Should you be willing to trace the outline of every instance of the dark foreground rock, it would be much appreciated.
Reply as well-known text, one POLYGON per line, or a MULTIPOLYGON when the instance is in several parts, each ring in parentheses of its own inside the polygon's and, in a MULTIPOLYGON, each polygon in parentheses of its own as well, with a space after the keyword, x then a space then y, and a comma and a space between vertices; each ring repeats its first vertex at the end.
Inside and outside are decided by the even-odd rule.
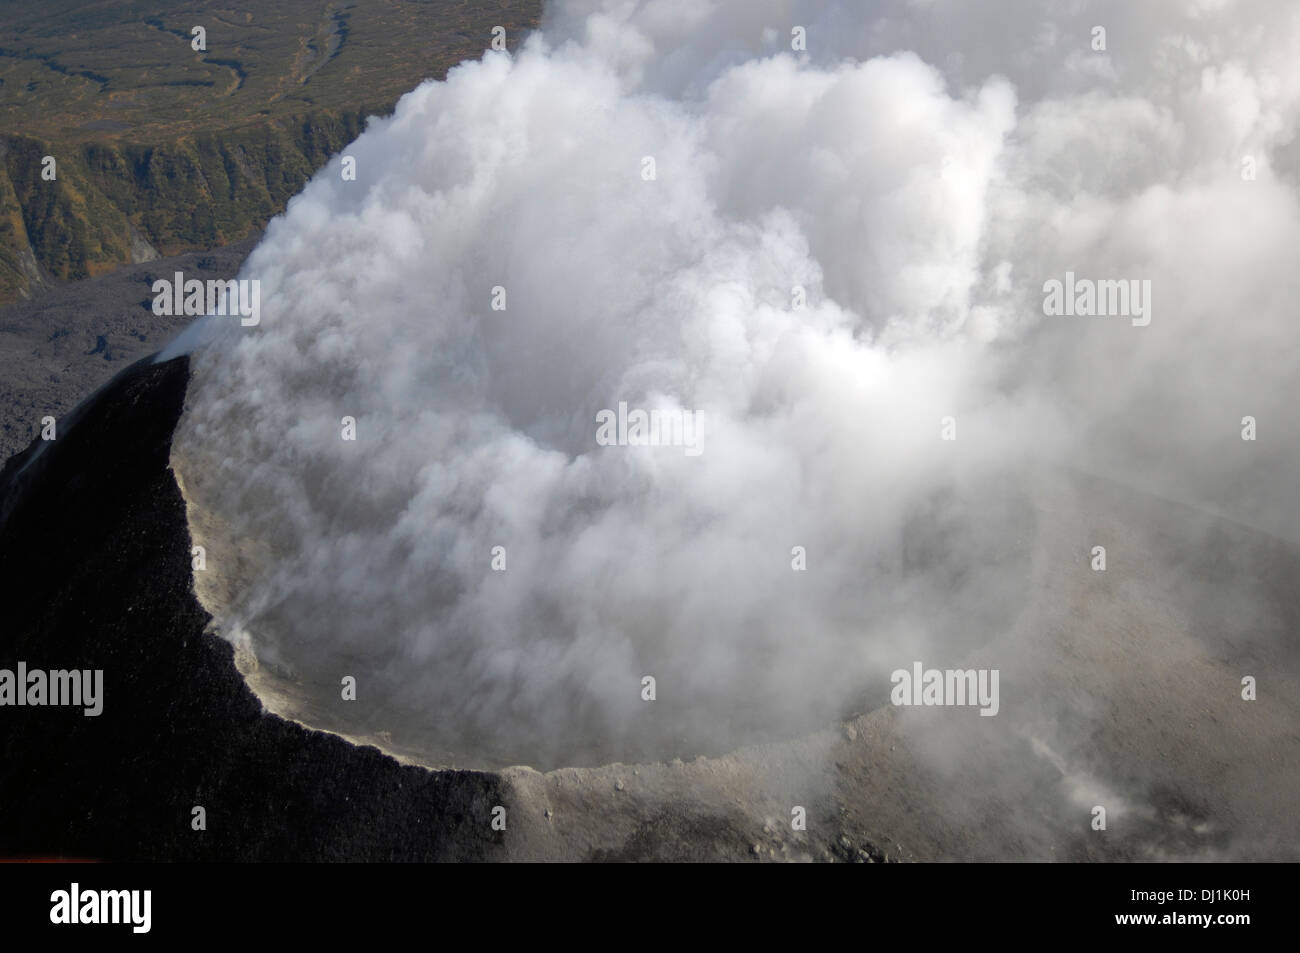
POLYGON ((7 462, 0 476, 0 668, 14 670, 20 660, 30 669, 103 669, 103 714, 88 718, 80 708, 0 706, 0 857, 63 856, 112 860, 443 860, 491 858, 502 853, 501 833, 491 831, 491 809, 502 800, 500 779, 485 773, 424 770, 265 713, 234 667, 230 644, 204 632, 208 617, 193 596, 185 505, 167 464, 172 433, 181 411, 188 377, 187 358, 161 364, 138 362, 60 422, 56 441, 36 443, 7 462), (206 831, 191 828, 196 805, 206 809, 206 831))

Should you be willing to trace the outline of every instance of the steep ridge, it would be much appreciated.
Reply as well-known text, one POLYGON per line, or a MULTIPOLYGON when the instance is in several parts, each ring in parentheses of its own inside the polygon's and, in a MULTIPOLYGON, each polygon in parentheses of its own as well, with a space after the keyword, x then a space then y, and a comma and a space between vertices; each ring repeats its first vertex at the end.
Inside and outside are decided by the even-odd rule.
POLYGON ((500 25, 512 50, 541 18, 541 0, 489 0, 468 4, 458 2, 266 0, 245 11, 202 0, 183 10, 157 3, 107 5, 79 0, 51 0, 38 4, 8 4, 0 24, 0 305, 27 297, 47 284, 103 274, 124 264, 218 246, 243 239, 264 226, 326 161, 359 134, 368 116, 389 114, 399 98, 426 78, 441 78, 460 61, 480 58, 500 25), (204 30, 201 49, 193 31, 204 30))

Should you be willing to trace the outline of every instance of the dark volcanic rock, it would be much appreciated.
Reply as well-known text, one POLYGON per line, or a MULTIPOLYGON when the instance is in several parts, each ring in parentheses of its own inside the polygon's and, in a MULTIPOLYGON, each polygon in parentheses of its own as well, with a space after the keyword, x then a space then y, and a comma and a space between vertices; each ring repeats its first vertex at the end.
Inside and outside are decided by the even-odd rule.
POLYGON ((425 860, 486 859, 501 855, 501 834, 490 830, 491 808, 503 799, 496 775, 424 770, 265 713, 234 667, 232 646, 204 631, 209 618, 193 596, 185 505, 168 465, 173 430, 181 412, 188 378, 187 358, 160 364, 143 361, 127 369, 59 423, 57 441, 33 444, 0 471, 0 669, 103 669, 103 712, 88 718, 80 708, 0 706, 0 857, 41 855, 123 860, 425 860), (192 808, 206 809, 207 830, 191 829, 192 808))

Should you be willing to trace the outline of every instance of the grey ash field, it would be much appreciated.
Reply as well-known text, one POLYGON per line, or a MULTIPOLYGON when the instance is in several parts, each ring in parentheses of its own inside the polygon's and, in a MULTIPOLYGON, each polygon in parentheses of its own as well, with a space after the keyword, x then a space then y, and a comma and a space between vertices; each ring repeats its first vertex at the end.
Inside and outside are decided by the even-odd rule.
POLYGON ((1023 0, 848 3, 603 4, 599 1, 494 2, 55 4, 26 6, 0 30, 0 562, 0 668, 103 670, 103 713, 33 705, 0 707, 0 859, 50 856, 116 861, 359 861, 1094 862, 1300 860, 1300 538, 1292 488, 1300 460, 1288 389, 1300 370, 1292 319, 1300 125, 1299 18, 1247 0, 1198 5, 1097 3, 1045 14, 1023 0), (590 411, 665 394, 723 424, 700 460, 592 443, 590 411), (221 326, 199 349, 165 353, 186 319, 153 313, 153 284, 178 272, 198 280, 252 275, 264 280, 260 326, 221 326), (912 663, 1000 674, 996 708, 893 704, 889 671, 912 663), (1146 288, 1143 315, 1048 312, 1039 289, 1075 272, 1146 288), (509 23, 510 47, 417 90, 482 51, 498 21, 509 23), (209 17, 214 50, 185 54, 185 23, 209 17), (509 590, 486 562, 497 535, 510 538, 509 590), (635 694, 647 658, 663 677, 652 708, 635 694), (56 189, 38 175, 46 149, 65 157, 56 189), (339 690, 341 672, 361 674, 355 697, 339 690), (339 175, 346 146, 361 177, 339 175), (519 42, 540 21, 547 42, 519 42))
POLYGON ((178 318, 154 315, 152 285, 159 277, 171 280, 176 270, 203 280, 232 278, 256 240, 257 236, 227 246, 124 267, 101 277, 52 286, 30 299, 0 309, 0 413, 0 454, 9 457, 24 448, 39 432, 42 417, 65 415, 82 399, 134 361, 159 350, 177 334, 178 318))

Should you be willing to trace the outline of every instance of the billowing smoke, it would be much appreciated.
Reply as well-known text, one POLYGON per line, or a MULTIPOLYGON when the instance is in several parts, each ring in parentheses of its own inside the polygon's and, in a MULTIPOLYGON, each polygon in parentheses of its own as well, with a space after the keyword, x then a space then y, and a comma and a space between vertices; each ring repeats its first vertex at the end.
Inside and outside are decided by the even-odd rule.
POLYGON ((1033 529, 1024 476, 1067 466, 1106 475, 1300 537, 1300 512, 1283 510, 1299 447, 1284 385, 1300 366, 1294 330, 1299 26, 1286 5, 1218 0, 1080 4, 738 0, 560 0, 540 34, 415 89, 364 135, 320 173, 270 228, 242 274, 261 281, 261 324, 225 321, 199 356, 176 456, 215 581, 204 582, 222 632, 247 648, 303 720, 392 738, 393 746, 439 762, 550 764, 695 754, 796 732, 885 699, 890 671, 917 660, 950 665, 1009 626, 1026 596, 1033 529), (1121 316, 1044 315, 1045 281, 1121 281, 1134 295, 1121 316), (658 446, 621 445, 619 419, 637 410, 680 425, 658 446), (357 702, 339 703, 341 678, 357 678, 357 702), (1257 419, 1258 441, 1240 439, 1246 415, 1257 419))

